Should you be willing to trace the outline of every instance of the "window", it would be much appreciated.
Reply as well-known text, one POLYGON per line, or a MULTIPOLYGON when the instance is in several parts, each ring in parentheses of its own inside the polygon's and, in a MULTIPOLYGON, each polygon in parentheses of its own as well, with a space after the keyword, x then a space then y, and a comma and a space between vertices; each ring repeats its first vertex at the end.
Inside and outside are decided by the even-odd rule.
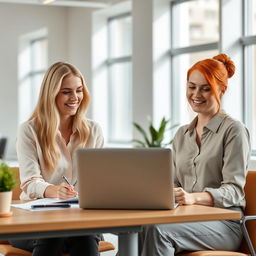
POLYGON ((211 57, 218 54, 219 40, 219 0, 185 0, 183 1, 175 0, 171 2, 171 19, 172 23, 171 34, 171 47, 170 51, 171 61, 171 75, 172 73, 171 82, 171 109, 172 123, 186 124, 193 118, 194 114, 190 109, 187 103, 185 89, 186 91, 186 73, 189 67, 199 60, 204 58, 211 57))
POLYGON ((123 143, 130 142, 132 138, 132 64, 131 60, 132 50, 132 19, 129 13, 112 17, 108 19, 108 58, 107 62, 108 68, 108 78, 109 82, 108 91, 109 97, 108 112, 108 121, 109 119, 108 132, 109 142, 114 143, 123 143))
POLYGON ((219 40, 219 15, 218 0, 206 1, 208 0, 189 0, 185 1, 172 1, 171 7, 173 27, 172 32, 172 47, 181 47, 208 43, 215 42, 219 40), (195 32, 197 29, 198 33, 195 32))
POLYGON ((37 102, 42 80, 48 64, 47 61, 47 55, 48 41, 46 37, 35 37, 30 35, 22 38, 20 42, 19 65, 19 121, 20 123, 28 119, 35 107, 37 102))
POLYGON ((256 4, 255 0, 246 0, 248 1, 243 1, 244 9, 243 7, 244 13, 244 36, 247 36, 256 35, 256 4))
POLYGON ((38 39, 32 40, 30 45, 31 51, 31 71, 29 74, 30 79, 31 83, 31 94, 32 102, 31 109, 35 109, 34 108, 37 102, 42 80, 47 67, 47 44, 48 42, 46 38, 42 38, 38 39))
POLYGON ((251 139, 253 154, 256 155, 256 91, 255 87, 256 81, 256 5, 255 0, 249 0, 243 2, 244 6, 244 35, 241 41, 244 48, 244 88, 245 92, 244 109, 244 119, 245 123, 249 130, 251 139))

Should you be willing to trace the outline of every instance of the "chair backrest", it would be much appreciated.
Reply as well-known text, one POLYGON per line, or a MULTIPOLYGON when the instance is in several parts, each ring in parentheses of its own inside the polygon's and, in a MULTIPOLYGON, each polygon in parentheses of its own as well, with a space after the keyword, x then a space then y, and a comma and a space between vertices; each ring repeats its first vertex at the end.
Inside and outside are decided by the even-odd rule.
POLYGON ((6 146, 7 142, 7 138, 3 137, 1 138, 0 139, 0 159, 3 159, 4 157, 6 146))
MULTIPOLYGON (((255 201, 256 193, 256 171, 248 171, 247 177, 246 178, 246 182, 244 190, 245 190, 246 207, 245 210, 245 216, 256 215, 256 199, 255 201)), ((253 244, 254 250, 256 250, 256 221, 248 221, 247 224, 248 232, 250 236, 252 244, 253 244)), ((245 241, 243 241, 241 248, 242 251, 248 253, 249 251, 246 245, 245 241)))
POLYGON ((16 185, 14 189, 13 190, 12 196, 12 200, 18 200, 20 199, 20 195, 22 191, 20 187, 20 183, 19 168, 17 167, 11 167, 11 169, 15 175, 16 177, 16 185))

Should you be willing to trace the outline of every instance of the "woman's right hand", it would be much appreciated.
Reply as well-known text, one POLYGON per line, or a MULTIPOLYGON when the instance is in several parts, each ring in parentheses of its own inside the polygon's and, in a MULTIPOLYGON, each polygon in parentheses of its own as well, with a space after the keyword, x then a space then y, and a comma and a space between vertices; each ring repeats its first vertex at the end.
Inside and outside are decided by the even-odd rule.
POLYGON ((75 197, 79 194, 74 190, 74 187, 65 183, 61 183, 60 185, 51 185, 47 187, 44 193, 44 197, 49 198, 58 198, 62 200, 68 199, 74 197, 75 197))
POLYGON ((62 200, 68 199, 74 197, 75 197, 79 194, 74 190, 74 186, 66 184, 67 183, 61 183, 61 185, 60 185, 58 190, 57 191, 57 198, 61 199, 62 200))

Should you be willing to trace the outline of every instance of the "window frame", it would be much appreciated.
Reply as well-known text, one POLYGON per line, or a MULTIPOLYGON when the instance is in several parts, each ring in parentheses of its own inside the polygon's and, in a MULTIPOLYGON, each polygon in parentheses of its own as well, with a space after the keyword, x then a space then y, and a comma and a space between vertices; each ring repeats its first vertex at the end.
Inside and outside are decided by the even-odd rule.
MULTIPOLYGON (((248 11, 252 9, 252 0, 247 1, 243 1, 242 16, 243 35, 240 40, 243 50, 243 85, 244 93, 243 116, 243 121, 251 134, 253 128, 252 121, 252 112, 253 102, 250 96, 253 92, 253 72, 252 68, 253 58, 252 50, 250 46, 256 46, 256 34, 248 34, 251 29, 251 25, 249 21, 250 19, 252 22, 252 13, 248 11)), ((256 157, 256 148, 252 148, 252 155, 256 157)))
POLYGON ((41 30, 34 33, 22 36, 19 42, 19 46, 18 69, 19 84, 18 95, 18 104, 19 108, 18 117, 18 123, 21 123, 28 119, 34 109, 38 99, 34 97, 37 95, 38 91, 33 85, 36 81, 36 77, 39 75, 43 76, 47 68, 48 63, 48 34, 47 30, 41 30), (35 43, 40 41, 45 41, 46 45, 45 52, 43 53, 46 60, 45 67, 41 69, 35 70, 33 68, 35 65, 36 55, 34 47, 33 47, 35 43), (22 62, 26 62, 27 66, 25 71, 22 71, 22 62), (23 50, 27 51, 24 57, 22 54, 23 50), (24 104, 24 98, 26 98, 26 104, 24 104), (24 89, 27 92, 24 95, 24 89))
MULTIPOLYGON (((120 57, 112 57, 110 56, 111 50, 111 32, 110 25, 111 27, 111 22, 121 19, 129 17, 133 18, 131 12, 126 12, 117 15, 111 16, 107 18, 107 57, 106 64, 107 68, 108 90, 109 91, 108 96, 108 127, 108 143, 119 144, 127 144, 131 142, 128 140, 115 140, 112 132, 113 130, 113 123, 114 121, 113 116, 111 110, 112 109, 113 95, 112 93, 113 89, 111 77, 111 68, 116 64, 121 64, 130 63, 132 67, 132 55, 133 54, 120 57)), ((129 108, 130 115, 132 118, 132 108, 129 108)), ((130 98, 132 98, 132 91, 130 93, 130 98)), ((131 136, 132 134, 132 129, 131 131, 131 136)), ((132 85, 131 84, 131 88, 132 90, 132 85)), ((132 78, 131 76, 131 80, 132 82, 132 78)))
MULTIPOLYGON (((174 47, 175 44, 174 41, 177 34, 175 26, 175 18, 174 12, 175 6, 187 2, 191 2, 196 0, 172 0, 170 3, 170 25, 171 23, 170 30, 170 37, 171 35, 170 43, 170 47, 169 54, 171 61, 171 68, 170 72, 171 76, 170 78, 171 86, 171 122, 175 124, 180 124, 179 111, 180 113, 179 105, 177 101, 180 97, 179 88, 176 83, 178 80, 177 76, 177 72, 175 72, 175 64, 174 66, 175 57, 185 54, 197 53, 205 51, 215 50, 219 51, 220 45, 220 37, 221 33, 220 28, 220 18, 219 21, 219 30, 218 28, 219 36, 219 41, 202 44, 193 45, 181 47, 174 47)), ((220 9, 220 0, 219 2, 219 11, 220 9)))
POLYGON ((35 51, 33 49, 33 45, 38 42, 42 41, 46 41, 48 44, 48 38, 45 36, 41 37, 40 37, 30 40, 29 45, 30 50, 31 48, 30 68, 31 66, 30 72, 28 74, 28 78, 31 82, 31 98, 33 98, 35 95, 35 87, 33 85, 35 81, 35 77, 38 75, 44 75, 47 67, 44 68, 46 69, 42 69, 35 71, 34 71, 32 67, 33 67, 35 63, 36 55, 35 51))

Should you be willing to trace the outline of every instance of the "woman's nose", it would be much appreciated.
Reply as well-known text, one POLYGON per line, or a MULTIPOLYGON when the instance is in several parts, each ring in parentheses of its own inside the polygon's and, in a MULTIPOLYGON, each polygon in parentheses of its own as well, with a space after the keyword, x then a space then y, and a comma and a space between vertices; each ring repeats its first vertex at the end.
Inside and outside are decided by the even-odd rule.
POLYGON ((71 99, 75 99, 75 101, 78 97, 77 93, 75 92, 74 91, 71 95, 71 99))
POLYGON ((199 96, 197 97, 201 96, 201 92, 199 88, 194 91, 195 96, 199 96))

